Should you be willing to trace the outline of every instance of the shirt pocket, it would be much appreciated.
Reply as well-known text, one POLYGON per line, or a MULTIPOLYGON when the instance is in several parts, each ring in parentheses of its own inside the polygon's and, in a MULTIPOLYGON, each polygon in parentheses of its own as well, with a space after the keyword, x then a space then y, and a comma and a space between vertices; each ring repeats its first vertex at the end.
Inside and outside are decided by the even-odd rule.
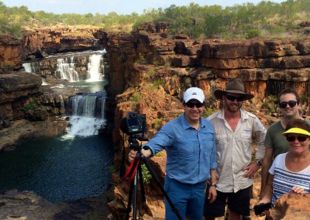
POLYGON ((193 135, 191 136, 186 136, 182 138, 178 138, 180 139, 178 140, 174 150, 176 154, 177 154, 182 157, 187 158, 189 158, 193 156, 195 152, 195 148, 197 148, 199 143, 198 140, 197 135, 193 135))
POLYGON ((237 137, 238 141, 239 141, 245 144, 251 144, 252 142, 252 129, 247 128, 245 129, 244 129, 241 131, 239 136, 237 137))
POLYGON ((206 145, 208 149, 212 149, 214 145, 215 135, 214 131, 210 130, 205 130, 201 131, 200 135, 201 143, 202 145, 206 145))

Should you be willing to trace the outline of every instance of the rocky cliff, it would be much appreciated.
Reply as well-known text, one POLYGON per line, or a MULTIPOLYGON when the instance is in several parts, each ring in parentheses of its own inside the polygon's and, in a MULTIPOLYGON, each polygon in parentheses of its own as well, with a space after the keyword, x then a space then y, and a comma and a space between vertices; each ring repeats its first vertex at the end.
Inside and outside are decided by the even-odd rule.
MULTIPOLYGON (((44 62, 44 57, 58 53, 69 51, 97 50, 105 48, 107 40, 107 34, 98 28, 87 28, 83 29, 63 27, 49 27, 30 31, 26 31, 22 40, 18 40, 8 36, 0 36, 0 129, 1 135, 5 140, 0 141, 0 151, 4 149, 12 146, 20 139, 40 134, 51 136, 64 132, 66 122, 54 117, 61 116, 64 110, 62 107, 64 102, 63 97, 67 97, 75 93, 73 90, 68 91, 56 92, 47 87, 41 87, 42 81, 42 77, 50 79, 55 83, 57 83, 52 73, 57 63, 54 58, 44 62), (42 60, 41 67, 43 73, 37 74, 27 73, 22 70, 22 63, 30 60, 42 60), (20 129, 17 135, 14 124, 23 124, 26 129, 20 129), (50 124, 42 124, 41 121, 49 121, 50 124), (24 124, 27 120, 32 122, 24 124), (54 126, 55 130, 51 129, 54 126)), ((76 59, 81 59, 81 63, 86 62, 84 58, 77 57, 76 59)))
MULTIPOLYGON (((45 120, 51 116, 60 115, 59 102, 51 90, 42 90, 38 77, 32 74, 11 72, 20 68, 22 61, 28 59, 41 59, 49 54, 67 51, 74 51, 106 48, 111 72, 107 75, 109 83, 107 89, 109 94, 108 109, 109 130, 112 131, 116 154, 115 159, 116 169, 120 166, 123 136, 120 130, 120 120, 130 111, 146 114, 149 138, 163 125, 183 111, 181 100, 183 90, 190 86, 198 86, 203 89, 207 98, 207 115, 219 106, 212 96, 214 88, 223 88, 229 78, 240 77, 245 81, 246 89, 256 97, 245 104, 245 108, 258 115, 267 125, 275 119, 268 116, 276 111, 276 105, 272 101, 274 96, 283 88, 289 86, 294 87, 302 97, 304 115, 309 116, 310 39, 297 39, 266 40, 260 39, 241 41, 225 41, 217 39, 199 40, 194 40, 184 35, 170 36, 165 32, 167 27, 164 23, 156 26, 149 25, 131 33, 106 33, 96 29, 89 30, 53 29, 49 28, 27 33, 21 42, 6 38, 0 42, 0 64, 3 74, 0 74, 0 112, 2 118, 11 122, 40 115, 36 120, 45 120), (32 111, 33 103, 37 103, 46 108, 39 108, 38 112, 32 111)), ((127 201, 128 185, 120 182, 119 176, 114 175, 114 180, 117 185, 114 190, 115 195, 114 200, 110 202, 110 207, 114 212, 115 217, 121 218, 127 201)), ((148 198, 149 216, 163 218, 163 209, 162 196, 151 180, 151 184, 146 187, 148 198)), ((162 178, 165 168, 165 155, 161 154, 153 158, 153 164, 162 178)))
MULTIPOLYGON (((198 86, 203 89, 207 98, 207 113, 216 110, 218 105, 212 95, 215 88, 223 88, 229 78, 240 77, 245 81, 247 91, 255 95, 254 99, 245 104, 245 108, 258 115, 267 126, 275 120, 269 115, 276 112, 276 103, 272 102, 279 91, 286 87, 294 87, 302 97, 304 108, 304 115, 309 118, 309 98, 310 86, 309 82, 310 64, 310 39, 300 39, 264 40, 260 39, 244 41, 232 41, 212 40, 196 41, 185 36, 179 36, 169 37, 165 32, 165 28, 151 28, 151 33, 142 30, 129 34, 116 35, 110 38, 107 46, 110 59, 111 71, 109 78, 109 91, 112 97, 116 96, 112 103, 115 108, 113 138, 116 145, 116 152, 115 161, 117 167, 121 160, 122 135, 119 129, 121 118, 125 116, 127 112, 132 111, 146 114, 149 138, 153 135, 162 125, 182 112, 181 96, 184 89, 190 86, 198 86)), ((115 175, 115 180, 118 184, 115 189, 116 198, 109 204, 120 219, 125 210, 128 192, 128 186, 115 175)), ((160 194, 152 181, 146 188, 148 193, 147 204, 150 209, 148 215, 155 219, 163 217, 163 203, 159 200, 160 194)), ((161 154, 152 159, 159 174, 163 175, 165 171, 165 155, 161 154)))
POLYGON ((13 69, 18 69, 21 67, 22 57, 22 43, 16 39, 10 36, 4 35, 5 36, 0 36, 0 74, 6 71, 13 69))

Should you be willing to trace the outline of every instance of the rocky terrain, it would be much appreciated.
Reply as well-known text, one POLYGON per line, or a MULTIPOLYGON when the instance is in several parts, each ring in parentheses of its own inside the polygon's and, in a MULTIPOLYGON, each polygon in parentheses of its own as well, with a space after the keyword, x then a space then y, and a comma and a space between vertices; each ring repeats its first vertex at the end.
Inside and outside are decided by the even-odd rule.
MULTIPOLYGON (((47 28, 26 33, 23 41, 18 41, 7 36, 0 38, 0 122, 0 144, 0 149, 7 149, 22 138, 32 136, 48 122, 62 125, 50 134, 62 131, 64 122, 58 123, 62 113, 59 95, 49 88, 41 88, 39 75, 20 72, 22 61, 42 59, 49 54, 67 51, 76 51, 106 48, 110 69, 107 77, 109 83, 107 90, 109 95, 107 113, 109 122, 107 130, 111 131, 115 148, 115 166, 117 170, 120 166, 123 135, 120 130, 120 121, 128 112, 132 111, 145 114, 147 119, 148 137, 152 136, 162 125, 182 112, 182 91, 189 86, 198 86, 203 89, 207 98, 207 105, 206 115, 216 110, 220 104, 214 100, 213 95, 214 88, 223 88, 229 78, 240 77, 245 81, 247 91, 255 95, 255 98, 245 104, 246 109, 256 114, 267 126, 276 119, 277 113, 276 105, 273 101, 278 92, 285 87, 290 86, 295 88, 302 97, 303 113, 306 118, 310 116, 309 103, 310 86, 309 82, 310 68, 310 39, 258 39, 243 41, 225 41, 218 39, 193 40, 184 35, 168 36, 166 32, 167 26, 163 24, 153 25, 149 24, 143 29, 137 30, 131 33, 106 33, 99 29, 79 30, 47 28), (34 102, 39 106, 35 110, 30 108, 34 102), (24 127, 23 131, 16 130, 16 127, 24 127)), ((115 172, 114 179, 113 198, 108 202, 112 217, 118 220, 122 218, 126 204, 128 191, 128 185, 120 181, 118 176, 115 172)), ((148 215, 150 219, 163 218, 163 207, 162 196, 152 182, 146 187, 147 195, 148 215)), ((152 162, 162 179, 165 169, 165 154, 154 157, 152 162)), ((298 204, 306 204, 310 197, 298 198, 304 202, 298 204)), ((58 212, 60 208, 52 206, 52 215, 58 212)), ((22 217, 27 215, 17 214, 22 217)))

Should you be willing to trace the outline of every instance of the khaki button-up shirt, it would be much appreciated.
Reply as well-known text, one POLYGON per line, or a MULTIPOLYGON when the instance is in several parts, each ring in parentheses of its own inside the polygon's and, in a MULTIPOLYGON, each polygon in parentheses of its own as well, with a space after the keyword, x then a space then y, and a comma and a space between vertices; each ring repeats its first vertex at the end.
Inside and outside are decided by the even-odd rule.
POLYGON ((216 137, 216 142, 219 178, 217 185, 217 190, 224 192, 237 192, 250 186, 253 184, 253 179, 244 177, 245 172, 244 168, 251 163, 252 159, 253 151, 256 147, 256 159, 262 159, 264 155, 264 142, 266 131, 265 127, 255 115, 247 111, 241 110, 241 118, 234 132, 224 118, 224 112, 222 111, 217 112, 208 117, 208 118, 212 123, 215 129, 216 137))

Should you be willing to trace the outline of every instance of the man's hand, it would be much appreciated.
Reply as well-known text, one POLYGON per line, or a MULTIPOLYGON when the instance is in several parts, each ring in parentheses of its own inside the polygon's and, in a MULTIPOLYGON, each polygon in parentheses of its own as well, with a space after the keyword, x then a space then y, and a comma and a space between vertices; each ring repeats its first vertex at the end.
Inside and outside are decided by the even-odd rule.
POLYGON ((213 203, 216 199, 217 195, 216 187, 213 185, 209 187, 208 196, 208 200, 211 202, 209 203, 213 203))
POLYGON ((259 168, 259 167, 256 162, 251 162, 250 164, 246 166, 243 170, 245 171, 244 177, 250 178, 254 178, 255 173, 256 173, 259 168))
POLYGON ((152 155, 152 151, 149 149, 141 149, 141 153, 143 157, 147 158, 151 156, 152 155))
MULTIPOLYGON (((141 155, 146 158, 150 157, 152 154, 151 150, 149 149, 141 149, 141 155)), ((128 153, 128 158, 129 162, 133 161, 135 158, 137 154, 137 151, 133 150, 130 150, 129 155, 128 153)))
POLYGON ((137 151, 133 150, 130 150, 129 155, 128 153, 128 158, 129 162, 130 162, 134 160, 137 154, 137 151))

